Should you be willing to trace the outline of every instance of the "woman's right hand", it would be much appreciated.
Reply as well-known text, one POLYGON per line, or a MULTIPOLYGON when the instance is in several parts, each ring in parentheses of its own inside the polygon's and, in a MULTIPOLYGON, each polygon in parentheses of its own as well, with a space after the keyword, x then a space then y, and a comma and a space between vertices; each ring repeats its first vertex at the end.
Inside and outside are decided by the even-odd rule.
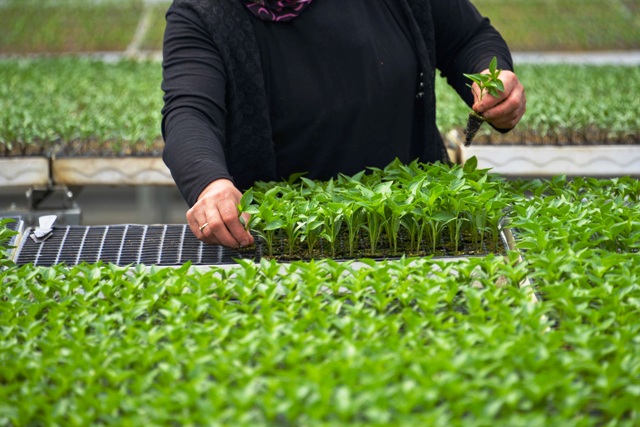
MULTIPOLYGON (((219 179, 210 183, 201 193, 196 203, 186 214, 188 225, 195 236, 206 243, 222 245, 235 248, 248 246, 253 244, 254 240, 250 233, 243 226, 239 218, 237 206, 240 202, 242 194, 229 179, 219 179)), ((248 215, 244 214, 245 223, 249 220, 248 215)))

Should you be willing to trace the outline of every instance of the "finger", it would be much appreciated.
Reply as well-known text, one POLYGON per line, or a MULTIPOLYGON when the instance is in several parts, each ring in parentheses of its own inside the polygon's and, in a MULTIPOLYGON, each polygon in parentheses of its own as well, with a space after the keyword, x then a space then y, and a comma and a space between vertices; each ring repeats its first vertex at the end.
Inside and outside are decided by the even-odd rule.
POLYGON ((187 223, 192 233, 200 240, 206 243, 211 244, 221 244, 211 233, 207 233, 208 223, 206 219, 206 210, 199 210, 200 206, 195 206, 187 211, 186 218, 187 216, 187 223))
POLYGON ((243 212, 240 216, 241 223, 246 231, 247 230, 248 230, 247 224, 251 223, 250 222, 251 216, 249 213, 245 212, 243 212))
POLYGON ((522 86, 519 86, 509 94, 509 96, 502 102, 484 112, 483 117, 493 125, 499 128, 506 129, 512 128, 520 121, 526 110, 526 100, 522 86))
POLYGON ((488 121, 492 123, 497 122, 502 122, 507 121, 513 119, 517 117, 518 107, 517 103, 509 100, 505 100, 505 101, 487 110, 483 113, 483 117, 488 121))
POLYGON ((477 84, 477 83, 474 82, 471 87, 471 89, 474 101, 473 103, 473 107, 475 107, 477 103, 478 105, 479 99, 480 90, 479 88, 477 84))
POLYGON ((244 247, 253 244, 253 238, 240 221, 238 214, 238 209, 236 204, 229 201, 222 202, 218 206, 220 216, 232 238, 237 242, 236 247, 240 246, 244 247))
POLYGON ((187 213, 188 223, 193 233, 200 239, 208 243, 221 244, 230 247, 248 246, 253 243, 253 238, 245 229, 238 217, 238 210, 237 205, 242 195, 230 182, 219 180, 211 183, 201 195, 195 205, 187 213))
POLYGON ((507 111, 498 115, 494 118, 485 118, 488 122, 497 128, 502 129, 510 129, 514 127, 519 121, 522 115, 516 110, 511 111, 507 111))
POLYGON ((499 76, 504 86, 504 90, 500 92, 498 97, 495 97, 487 93, 481 100, 477 99, 472 108, 475 111, 483 115, 488 110, 499 104, 503 103, 506 99, 510 97, 512 92, 519 86, 522 86, 514 73, 510 71, 502 71, 499 76))
POLYGON ((242 221, 241 223, 246 234, 248 238, 248 244, 244 245, 247 246, 254 244, 254 238, 247 226, 247 224, 249 224, 251 217, 251 215, 247 213, 242 213, 241 215, 242 221))
POLYGON ((232 248, 236 248, 240 246, 240 242, 233 237, 218 210, 214 209, 208 213, 208 226, 203 230, 203 234, 206 239, 211 242, 216 241, 225 246, 232 248))
POLYGON ((499 98, 497 98, 489 94, 486 94, 481 101, 477 100, 472 107, 473 110, 480 114, 484 116, 485 112, 504 101, 506 96, 504 91, 499 98))
POLYGON ((206 219, 201 218, 199 222, 196 216, 196 208, 195 206, 187 211, 186 215, 187 223, 191 231, 197 238, 201 239, 202 235, 199 229, 200 225, 205 223, 206 219))
POLYGON ((514 89, 506 84, 505 85, 505 91, 501 92, 499 97, 495 97, 489 94, 486 94, 481 101, 479 100, 473 105, 472 109, 478 113, 482 114, 483 118, 486 112, 490 110, 496 106, 501 104, 505 102, 511 95, 514 89))

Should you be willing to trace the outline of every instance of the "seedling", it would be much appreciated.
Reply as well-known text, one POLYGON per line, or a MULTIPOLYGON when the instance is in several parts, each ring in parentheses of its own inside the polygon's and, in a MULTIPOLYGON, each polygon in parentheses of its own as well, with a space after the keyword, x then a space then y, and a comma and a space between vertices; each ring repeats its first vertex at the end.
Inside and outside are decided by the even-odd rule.
MULTIPOLYGON (((462 74, 478 86, 479 92, 476 97, 481 101, 487 93, 497 99, 504 90, 504 83, 498 78, 501 70, 497 68, 497 58, 494 56, 489 66, 489 74, 462 74)), ((482 115, 472 110, 469 114, 467 124, 464 131, 465 135, 465 140, 464 145, 469 146, 485 119, 482 115)), ((473 84, 467 84, 474 92, 473 84)))
POLYGON ((360 173, 353 177, 343 176, 328 182, 315 181, 303 178, 294 183, 280 183, 260 184, 245 193, 238 207, 239 213, 251 213, 249 228, 265 243, 267 255, 280 259, 306 259, 330 256, 334 258, 352 258, 364 255, 375 257, 397 256, 401 254, 424 255, 439 253, 457 253, 463 243, 464 250, 476 253, 499 250, 498 242, 492 247, 481 245, 495 232, 488 223, 503 216, 502 208, 509 204, 510 196, 497 190, 498 180, 489 177, 486 171, 476 169, 477 161, 469 159, 464 166, 452 169, 445 165, 423 165, 416 161, 406 166, 395 161, 383 169, 376 169, 365 175, 360 173), (490 197, 479 197, 489 191, 490 197), (449 236, 441 239, 447 230, 449 236))
MULTIPOLYGON (((428 216, 436 229, 447 229, 453 218, 451 197, 464 201, 463 226, 483 229, 509 205, 510 228, 517 230, 517 244, 526 261, 516 263, 518 252, 461 259, 404 258, 384 261, 337 262, 328 259, 284 264, 271 260, 240 260, 233 269, 213 267, 207 269, 139 267, 120 267, 100 263, 75 266, 0 265, 0 425, 363 425, 367 424, 402 425, 443 424, 458 417, 463 425, 576 425, 575 419, 587 420, 583 425, 638 425, 638 373, 640 369, 640 348, 637 344, 639 300, 640 180, 626 176, 604 181, 590 178, 508 181, 479 169, 472 159, 462 167, 408 165, 370 174, 355 184, 344 178, 330 185, 318 182, 310 186, 255 187, 253 194, 265 235, 282 227, 287 206, 314 206, 307 215, 340 218, 345 203, 356 204, 368 227, 363 197, 391 181, 390 194, 414 200, 403 208, 418 218, 428 216), (518 286, 527 277, 544 300, 531 305, 531 288, 518 286), (487 224, 478 211, 487 210, 487 224)), ((0 219, 0 253, 10 237, 0 219)), ((324 229, 333 239, 341 224, 324 229)), ((423 220, 414 229, 428 228, 423 220)), ((241 203, 248 209, 250 195, 241 203)))
POLYGON ((259 218, 256 216, 259 212, 258 208, 253 204, 254 194, 253 189, 248 189, 242 196, 239 204, 237 204, 238 213, 238 217, 240 221, 244 227, 246 231, 250 231, 250 230, 259 218), (248 216, 242 215, 247 214, 248 216))

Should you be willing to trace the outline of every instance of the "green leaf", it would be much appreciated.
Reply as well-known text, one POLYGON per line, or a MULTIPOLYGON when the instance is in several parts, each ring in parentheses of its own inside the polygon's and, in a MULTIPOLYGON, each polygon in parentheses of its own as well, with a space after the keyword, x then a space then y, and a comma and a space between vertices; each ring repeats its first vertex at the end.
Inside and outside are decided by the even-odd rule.
POLYGON ((491 61, 489 65, 489 70, 492 75, 493 75, 496 73, 497 67, 497 57, 494 56, 491 61))
POLYGON ((476 156, 471 157, 465 161, 463 168, 464 172, 467 174, 473 173, 477 168, 478 163, 477 158, 476 156))

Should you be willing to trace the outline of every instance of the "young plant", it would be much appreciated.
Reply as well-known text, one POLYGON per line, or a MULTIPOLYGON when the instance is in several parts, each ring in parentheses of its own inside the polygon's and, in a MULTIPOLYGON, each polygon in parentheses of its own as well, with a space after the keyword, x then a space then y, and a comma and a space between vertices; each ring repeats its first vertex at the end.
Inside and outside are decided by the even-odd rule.
POLYGON ((456 217, 447 212, 443 211, 439 211, 434 214, 427 216, 426 215, 424 219, 427 224, 427 228, 429 232, 429 239, 432 246, 432 254, 436 254, 436 247, 440 240, 440 236, 446 226, 450 223, 456 219, 456 217))
POLYGON ((411 200, 407 201, 405 195, 401 193, 400 196, 387 198, 385 202, 385 222, 382 224, 385 231, 390 248, 394 254, 398 253, 398 237, 401 225, 404 217, 410 209, 407 207, 411 204, 411 200))
MULTIPOLYGON (((476 94, 480 102, 486 94, 498 98, 504 90, 504 83, 498 78, 501 70, 497 68, 497 58, 494 56, 489 66, 489 74, 482 73, 474 74, 462 74, 478 86, 479 93, 476 94)), ((469 146, 482 124, 485 120, 482 115, 472 110, 468 116, 467 126, 464 131, 465 135, 465 140, 464 145, 469 146)), ((466 84, 474 91, 472 84, 466 84)))
POLYGON ((348 241, 349 257, 354 257, 354 250, 356 246, 358 234, 359 230, 364 226, 364 218, 362 206, 354 201, 345 201, 343 208, 343 217, 347 227, 348 235, 348 241))
POLYGON ((370 254, 375 254, 381 234, 385 225, 386 221, 384 213, 385 207, 382 198, 378 198, 378 204, 369 206, 365 211, 366 215, 366 224, 364 228, 367 232, 369 238, 370 254))
POLYGON ((414 206, 403 219, 401 224, 408 232, 410 241, 408 246, 410 251, 417 252, 420 250, 422 239, 424 234, 425 224, 421 217, 422 210, 414 205, 414 206))
POLYGON ((303 229, 304 225, 298 221, 299 215, 294 205, 289 205, 283 213, 283 229, 287 239, 288 255, 293 257, 296 245, 303 233, 303 229))
POLYGON ((240 202, 237 206, 238 210, 238 217, 240 221, 243 225, 246 231, 250 231, 251 228, 259 221, 259 217, 257 215, 260 211, 256 205, 252 204, 254 199, 254 193, 253 189, 248 189, 242 196, 240 202))
POLYGON ((278 212, 274 212, 271 206, 270 206, 265 203, 260 206, 258 215, 261 220, 260 229, 256 232, 263 240, 267 247, 267 252, 269 256, 273 256, 274 243, 278 235, 278 233, 284 226, 284 222, 278 212))
POLYGON ((323 218, 324 224, 320 237, 325 239, 329 244, 329 248, 331 252, 331 255, 334 259, 336 255, 336 247, 341 230, 343 218, 342 205, 338 203, 329 203, 328 205, 320 207, 321 217, 323 218))
POLYGON ((9 250, 12 247, 8 245, 13 237, 19 233, 9 228, 8 224, 16 221, 11 218, 5 218, 0 220, 0 268, 11 266, 13 265, 13 261, 10 260, 9 256, 9 250))
POLYGON ((317 202, 308 202, 303 206, 301 206, 301 211, 299 215, 298 225, 301 230, 300 242, 306 241, 310 259, 313 258, 313 251, 320 236, 324 223, 321 217, 318 213, 319 209, 317 202))
POLYGON ((370 253, 372 255, 376 254, 377 247, 386 221, 385 210, 385 202, 386 198, 390 193, 391 182, 380 184, 376 187, 375 191, 365 187, 358 188, 359 194, 355 196, 362 208, 365 216, 365 223, 362 228, 366 230, 369 239, 370 253))
POLYGON ((454 217, 454 220, 448 223, 449 238, 453 245, 454 252, 458 253, 461 236, 461 231, 463 227, 468 220, 465 216, 469 209, 470 201, 474 199, 465 192, 461 192, 460 196, 449 198, 446 204, 446 212, 450 214, 454 217))

